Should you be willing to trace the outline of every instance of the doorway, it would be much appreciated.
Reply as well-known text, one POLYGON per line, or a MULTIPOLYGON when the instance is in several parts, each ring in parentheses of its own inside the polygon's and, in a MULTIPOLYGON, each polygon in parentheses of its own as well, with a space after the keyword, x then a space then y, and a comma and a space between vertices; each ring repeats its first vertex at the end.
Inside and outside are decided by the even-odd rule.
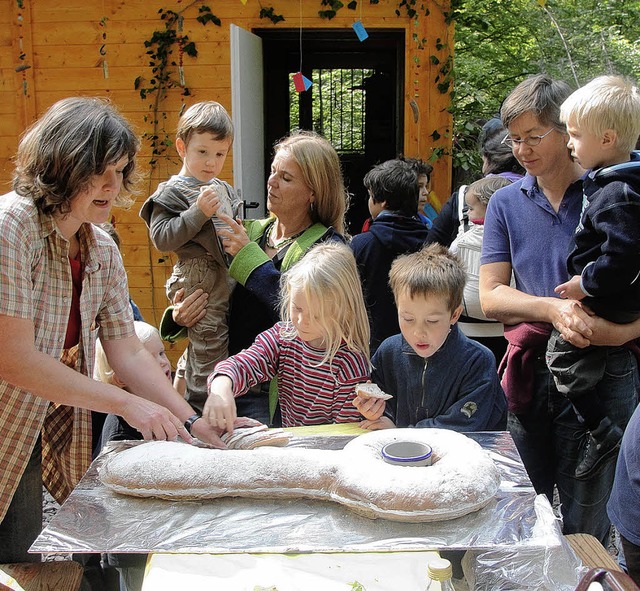
POLYGON ((301 41, 299 30, 258 30, 252 32, 263 39, 264 93, 265 170, 269 170, 275 143, 295 128, 314 130, 323 135, 334 145, 340 157, 347 187, 351 195, 351 204, 347 216, 348 232, 358 234, 368 215, 368 195, 362 184, 363 175, 375 164, 397 156, 403 152, 404 30, 372 30, 365 42, 360 42, 352 30, 303 30, 301 41), (294 92, 291 75, 300 70, 300 48, 302 44, 302 74, 314 82, 309 90, 301 93, 294 92))

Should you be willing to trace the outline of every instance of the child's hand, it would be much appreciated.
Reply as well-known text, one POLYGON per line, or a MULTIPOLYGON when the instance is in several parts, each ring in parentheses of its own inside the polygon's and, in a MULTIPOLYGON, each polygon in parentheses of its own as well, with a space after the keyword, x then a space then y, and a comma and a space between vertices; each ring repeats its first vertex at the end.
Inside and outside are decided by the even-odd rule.
POLYGON ((220 206, 220 200, 215 189, 210 186, 204 186, 200 188, 200 193, 197 198, 196 205, 203 213, 207 217, 211 217, 216 214, 220 206))
POLYGON ((386 405, 385 400, 357 395, 356 396, 352 403, 365 418, 372 421, 379 419, 383 415, 386 405))
POLYGON ((237 420, 237 412, 232 387, 232 382, 230 378, 226 376, 221 375, 214 378, 210 383, 208 397, 205 403, 203 411, 203 417, 215 428, 221 429, 224 432, 233 433, 234 422, 237 420))
POLYGON ((385 416, 383 416, 376 420, 365 420, 359 423, 362 429, 374 430, 378 430, 394 428, 396 427, 392 420, 385 416))
POLYGON ((554 290, 554 292, 559 294, 561 298, 567 299, 582 300, 586 296, 581 287, 581 278, 579 275, 575 275, 568 281, 557 286, 554 290))

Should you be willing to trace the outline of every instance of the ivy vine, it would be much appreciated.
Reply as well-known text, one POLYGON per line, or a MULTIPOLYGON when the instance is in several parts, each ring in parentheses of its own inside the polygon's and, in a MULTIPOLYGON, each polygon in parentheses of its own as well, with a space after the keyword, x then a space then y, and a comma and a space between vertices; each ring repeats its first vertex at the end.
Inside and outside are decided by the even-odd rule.
MULTIPOLYGON (((199 0, 193 0, 180 10, 161 9, 157 12, 164 24, 164 28, 153 32, 150 38, 144 41, 152 74, 149 80, 139 75, 134 82, 134 88, 138 90, 142 101, 153 97, 153 102, 149 106, 149 114, 143 119, 152 125, 152 131, 143 134, 143 138, 149 141, 153 153, 149 163, 151 167, 155 166, 159 158, 165 155, 167 150, 173 143, 172 134, 167 133, 164 126, 167 116, 160 106, 172 89, 178 90, 183 97, 190 96, 191 91, 186 83, 183 60, 185 55, 194 59, 199 54, 196 45, 183 31, 184 14, 198 4, 199 0)), ((438 91, 443 94, 450 92, 452 80, 452 59, 450 55, 443 63, 438 55, 429 55, 431 64, 439 67, 434 82, 438 91)), ((422 0, 398 0, 395 12, 398 17, 402 16, 402 12, 417 22, 420 15, 428 16, 430 12, 422 0)), ((320 4, 323 9, 317 12, 320 18, 332 20, 345 5, 341 0, 321 0, 320 4)), ((196 20, 204 26, 212 23, 217 26, 221 26, 221 21, 206 4, 200 4, 198 8, 196 20)), ((284 15, 275 13, 274 7, 260 7, 259 18, 269 20, 275 25, 285 20, 284 15)), ((455 17, 462 0, 451 0, 450 10, 446 11, 441 7, 447 24, 455 17)), ((427 39, 414 33, 412 37, 417 49, 424 51, 427 45, 427 39)), ((435 44, 437 52, 446 49, 446 43, 438 37, 435 44)), ((349 10, 357 10, 358 0, 350 0, 346 5, 349 10)), ((416 54, 413 58, 416 68, 421 68, 420 57, 416 54)), ((435 140, 440 139, 440 133, 436 130, 430 136, 435 140)), ((378 5, 380 0, 369 0, 370 5, 378 5)), ((417 97, 418 88, 414 88, 417 97)), ((15 0, 20 4, 22 0, 15 0)))
MULTIPOLYGON (((151 69, 151 78, 147 79, 140 75, 134 80, 134 88, 139 91, 140 97, 144 100, 152 96, 154 101, 149 105, 150 114, 145 116, 144 120, 152 124, 152 131, 143 134, 143 138, 149 141, 152 149, 152 157, 148 164, 153 167, 159 158, 165 154, 172 141, 170 134, 165 130, 164 123, 167 117, 165 112, 161 112, 160 106, 171 89, 180 89, 181 96, 189 96, 191 92, 185 81, 183 63, 184 55, 194 58, 198 55, 196 46, 183 31, 184 13, 199 2, 193 1, 178 12, 171 10, 160 9, 158 13, 164 24, 164 29, 154 31, 149 39, 144 41, 151 69)), ((205 5, 200 5, 196 19, 204 26, 210 23, 221 27, 221 20, 205 5)))
POLYGON ((286 20, 282 14, 275 14, 273 7, 266 8, 262 7, 260 11, 259 16, 260 20, 265 18, 270 20, 274 25, 280 22, 286 20))

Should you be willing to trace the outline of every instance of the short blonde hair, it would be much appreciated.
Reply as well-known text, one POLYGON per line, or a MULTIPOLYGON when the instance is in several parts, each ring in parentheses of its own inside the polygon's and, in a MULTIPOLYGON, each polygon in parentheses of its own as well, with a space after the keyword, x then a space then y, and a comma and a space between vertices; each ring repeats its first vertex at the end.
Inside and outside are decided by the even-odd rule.
POLYGON ((571 94, 561 106, 560 117, 564 123, 574 125, 579 129, 600 137, 609 129, 615 131, 617 136, 617 148, 624 153, 633 151, 640 135, 640 93, 638 89, 631 81, 619 76, 606 75, 595 78, 588 83, 571 94))
POLYGON ((226 140, 233 142, 234 130, 231 118, 226 110, 220 103, 213 101, 203 101, 192 105, 182 115, 179 120, 176 134, 176 138, 182 140, 187 146, 192 136, 197 133, 208 133, 212 134, 215 140, 220 141, 226 140))
POLYGON ((317 245, 310 249, 302 259, 281 276, 281 317, 287 324, 283 335, 287 338, 293 338, 297 335, 291 323, 290 305, 293 291, 300 290, 313 310, 318 322, 326 334, 326 353, 320 364, 330 363, 344 340, 350 351, 362 353, 369 357, 370 328, 359 275, 353 253, 349 247, 344 244, 333 241, 317 245))
POLYGON ((412 299, 419 295, 424 297, 433 295, 440 296, 447 302, 448 309, 453 312, 462 304, 466 275, 463 264, 459 257, 440 244, 433 243, 412 254, 403 255, 395 259, 391 266, 389 282, 397 304, 399 295, 408 294, 412 299))
MULTIPOLYGON (((94 379, 101 382, 113 385, 115 372, 111 367, 108 361, 103 347, 99 338, 96 342, 95 360, 94 375, 94 379)), ((150 340, 155 335, 161 338, 158 330, 153 326, 145 322, 139 321, 134 321, 135 332, 139 340, 144 344, 150 340)))
POLYGON ((348 205, 348 194, 345 187, 338 154, 328 140, 314 132, 299 130, 294 132, 276 144, 275 153, 286 151, 300 167, 305 184, 314 192, 315 200, 311 213, 312 220, 328 227, 332 227, 341 234, 345 234, 345 216, 348 205))

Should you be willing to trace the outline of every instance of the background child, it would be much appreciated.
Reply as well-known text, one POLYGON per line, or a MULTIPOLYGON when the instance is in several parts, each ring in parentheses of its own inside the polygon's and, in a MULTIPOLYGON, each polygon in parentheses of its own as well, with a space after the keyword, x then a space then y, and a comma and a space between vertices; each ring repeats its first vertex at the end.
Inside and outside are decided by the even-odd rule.
POLYGON ((433 171, 433 166, 417 158, 405 158, 401 159, 410 165, 417 175, 418 191, 418 201, 417 214, 420 220, 426 225, 427 229, 431 228, 433 224, 433 220, 437 217, 438 213, 430 202, 431 188, 431 175, 433 171))
MULTIPOLYGON (((566 123, 572 157, 585 169, 591 169, 583 184, 583 212, 574 237, 575 245, 567 260, 567 266, 571 279, 554 289, 561 297, 582 301, 599 316, 616 323, 628 323, 640 318, 640 154, 632 153, 640 133, 640 91, 629 82, 618 76, 603 76, 595 79, 569 96, 561 107, 561 120, 566 123)), ((547 364, 559 391, 567 396, 583 419, 588 432, 575 474, 576 478, 587 478, 609 457, 618 451, 623 430, 607 416, 596 388, 606 372, 609 356, 614 348, 593 346, 578 348, 565 341, 555 329, 549 341, 547 352, 547 364)))
POLYGON ((209 395, 203 415, 211 418, 216 426, 231 432, 236 414, 234 397, 241 396, 252 386, 277 376, 279 405, 281 413, 281 425, 285 427, 329 423, 359 421, 360 415, 352 404, 356 384, 367 380, 370 372, 369 355, 369 326, 355 261, 349 247, 338 243, 325 243, 314 247, 297 263, 282 276, 281 316, 283 320, 259 335, 252 346, 218 364, 209 379, 209 395))
POLYGON ((454 240, 450 247, 451 252, 458 255, 462 262, 466 272, 466 280, 463 297, 463 310, 458 325, 463 333, 488 347, 494 354, 497 364, 501 361, 506 351, 507 342, 504 336, 504 325, 485 316, 480 305, 479 286, 480 257, 484 233, 484 218, 487 206, 492 195, 499 189, 509 185, 511 181, 500 176, 494 175, 477 180, 469 185, 464 195, 467 207, 467 213, 470 223, 468 229, 454 240))
POLYGON ((372 354, 384 339, 399 332, 396 306, 388 281, 389 272, 392 262, 398 255, 416 251, 424 244, 428 230, 424 223, 419 220, 416 214, 418 195, 417 175, 410 164, 401 160, 389 160, 372 168, 365 176, 363 182, 369 193, 369 210, 373 220, 368 231, 352 238, 351 246, 357 262, 370 321, 371 337, 371 348, 372 354))
MULTIPOLYGON (((119 591, 136 591, 142 588, 147 554, 125 554, 106 554, 106 560, 109 566, 116 568, 119 574, 119 591)), ((171 366, 165 352, 164 344, 157 329, 151 325, 141 321, 134 321, 135 331, 138 338, 144 346, 151 354, 171 382, 171 366)), ((122 419, 114 415, 108 415, 103 430, 102 442, 106 445, 109 441, 124 440, 142 440, 141 434, 122 419)), ((126 385, 110 366, 99 338, 96 343, 96 352, 94 374, 94 379, 129 391, 126 385)))
MULTIPOLYGON (((171 366, 165 352, 165 347, 158 330, 153 326, 141 321, 134 321, 136 336, 158 363, 166 375, 168 380, 171 381, 171 366)), ((105 420, 100 448, 96 450, 94 457, 107 442, 115 440, 142 440, 141 434, 121 418, 111 414, 105 420)), ((94 379, 129 391, 126 385, 110 366, 100 340, 96 341, 96 353, 94 373, 94 379)))
POLYGON ((368 419, 377 414, 379 418, 363 421, 362 426, 371 429, 398 427, 431 427, 446 428, 462 432, 506 429, 507 403, 498 378, 492 353, 483 345, 467 338, 455 325, 462 310, 462 298, 465 281, 465 273, 460 260, 442 245, 432 244, 415 253, 398 257, 391 266, 390 283, 396 300, 401 333, 385 340, 372 358, 372 381, 394 398, 386 402, 385 416, 381 416, 383 403, 373 404, 357 397, 354 403, 368 419))
POLYGON ((195 409, 202 411, 206 397, 206 380, 216 363, 228 356, 228 317, 229 299, 233 283, 227 272, 227 259, 216 231, 227 226, 215 215, 221 212, 235 218, 239 207, 239 201, 231 186, 217 178, 222 169, 233 139, 233 126, 229 115, 218 102, 208 101, 192 105, 181 117, 177 129, 176 148, 183 161, 181 172, 159 186, 157 191, 143 204, 140 214, 149 227, 152 241, 160 251, 175 251, 178 260, 166 285, 167 296, 172 302, 177 291, 183 289, 186 296, 199 287, 209 294, 205 316, 188 330, 189 343, 186 353, 185 377, 186 383, 186 398, 195 409))

